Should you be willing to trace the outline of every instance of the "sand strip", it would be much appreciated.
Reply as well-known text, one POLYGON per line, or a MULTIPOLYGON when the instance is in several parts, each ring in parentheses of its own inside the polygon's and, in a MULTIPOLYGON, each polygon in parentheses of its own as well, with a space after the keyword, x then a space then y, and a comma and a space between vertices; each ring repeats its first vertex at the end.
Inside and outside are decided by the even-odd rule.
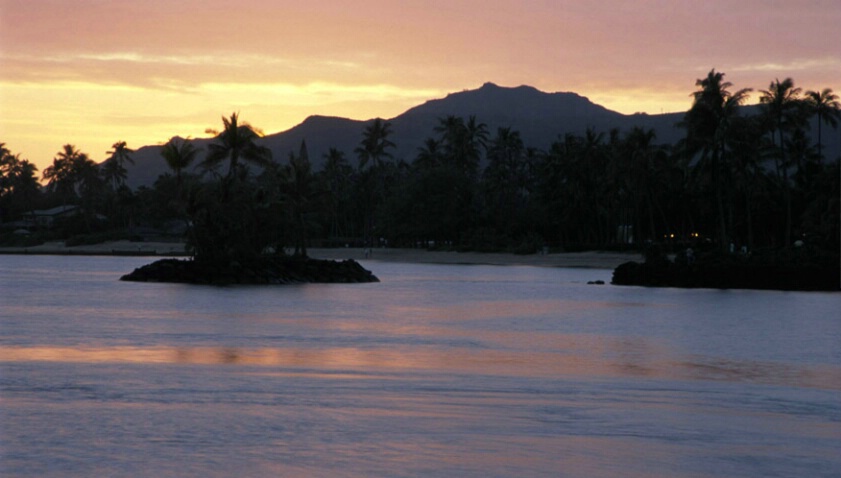
MULTIPOLYGON (((340 248, 330 249, 314 248, 308 250, 310 257, 321 259, 400 262, 411 263, 458 264, 515 265, 612 269, 625 262, 632 261, 642 261, 640 254, 633 252, 604 252, 594 251, 546 254, 520 255, 505 253, 494 253, 431 251, 419 249, 402 249, 384 248, 372 249, 368 255, 363 248, 340 248)), ((68 247, 62 242, 51 242, 29 248, 0 248, 0 253, 16 254, 115 255, 113 254, 158 256, 171 255, 185 255, 184 247, 182 243, 113 241, 100 244, 68 247)))

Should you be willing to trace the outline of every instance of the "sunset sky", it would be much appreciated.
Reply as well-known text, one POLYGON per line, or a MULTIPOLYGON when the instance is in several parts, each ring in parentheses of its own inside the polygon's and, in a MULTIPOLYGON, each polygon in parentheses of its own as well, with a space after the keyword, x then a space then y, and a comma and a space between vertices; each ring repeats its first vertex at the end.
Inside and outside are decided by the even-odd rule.
POLYGON ((491 82, 504 86, 530 85, 547 92, 572 91, 621 113, 684 111, 690 106, 695 81, 714 67, 738 88, 765 89, 774 78, 792 77, 797 87, 841 91, 841 4, 838 0, 749 0, 729 1, 639 0, 543 0, 423 1, 243 0, 0 0, 0 143, 44 169, 65 143, 72 143, 99 163, 113 142, 124 140, 132 148, 165 142, 171 135, 202 137, 206 128, 219 128, 222 116, 235 111, 268 134, 286 130, 314 113, 360 119, 391 118, 424 101, 491 82))

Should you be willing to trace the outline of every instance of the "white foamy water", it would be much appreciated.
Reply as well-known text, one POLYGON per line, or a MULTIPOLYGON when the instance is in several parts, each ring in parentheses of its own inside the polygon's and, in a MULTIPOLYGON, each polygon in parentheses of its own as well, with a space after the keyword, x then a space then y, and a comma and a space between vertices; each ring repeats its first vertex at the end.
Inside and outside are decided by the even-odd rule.
POLYGON ((119 276, 152 259, 0 255, 0 476, 22 476, 280 476, 603 477, 840 476, 841 462, 841 294, 661 289, 587 285, 587 280, 610 280, 611 270, 363 263, 383 280, 377 284, 246 287, 216 287, 118 282, 119 276))

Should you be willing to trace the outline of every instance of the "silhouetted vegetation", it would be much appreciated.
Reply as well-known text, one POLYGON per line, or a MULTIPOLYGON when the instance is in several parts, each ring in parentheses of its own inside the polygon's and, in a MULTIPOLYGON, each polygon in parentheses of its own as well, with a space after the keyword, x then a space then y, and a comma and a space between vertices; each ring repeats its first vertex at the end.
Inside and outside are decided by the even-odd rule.
POLYGON ((837 96, 830 89, 802 93, 788 77, 760 91, 761 105, 745 115, 742 105, 749 89, 736 90, 715 69, 696 83, 692 106, 680 123, 687 135, 676 144, 660 144, 655 130, 639 128, 562 135, 546 151, 530 147, 512 127, 489 131, 479 118, 443 117, 414 157, 396 158, 391 155, 396 141, 389 123, 378 119, 366 128, 354 152, 330 149, 320 170, 313 172, 305 144, 286 158, 272 158, 268 149, 258 146, 259 131, 231 114, 207 152, 199 152, 188 139, 173 138, 161 150, 173 173, 162 175, 152 188, 127 189, 123 164, 132 158, 126 142, 116 142, 107 162, 97 165, 72 145, 65 145, 42 175, 48 186, 38 187, 34 165, 3 148, 0 204, 7 233, 26 225, 27 210, 76 205, 74 220, 57 218, 51 228, 30 227, 33 236, 60 238, 116 231, 126 237, 141 237, 150 233, 184 235, 197 260, 249 260, 259 255, 306 255, 309 246, 389 246, 526 253, 596 249, 641 250, 652 243, 673 254, 691 247, 698 253, 740 251, 760 255, 769 250, 787 250, 798 241, 835 258, 839 249, 839 158, 824 158, 822 143, 827 134, 836 134, 841 111, 837 96), (187 166, 203 153, 202 174, 189 174, 187 166), (817 118, 817 138, 808 127, 811 118, 817 118))

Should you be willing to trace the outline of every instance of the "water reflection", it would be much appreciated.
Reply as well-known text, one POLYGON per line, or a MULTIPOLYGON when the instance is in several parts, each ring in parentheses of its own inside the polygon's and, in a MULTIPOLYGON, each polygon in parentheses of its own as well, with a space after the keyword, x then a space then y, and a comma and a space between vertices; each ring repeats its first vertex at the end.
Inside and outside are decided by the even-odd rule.
POLYGON ((0 347, 0 362, 117 363, 146 364, 233 365, 315 370, 331 373, 338 371, 363 375, 376 372, 437 372, 447 369, 450 373, 484 375, 490 374, 538 378, 605 377, 620 378, 643 377, 650 379, 757 383, 841 391, 841 367, 826 365, 797 366, 768 362, 728 359, 700 356, 673 356, 668 349, 644 340, 595 340, 591 338, 554 336, 550 339, 536 342, 534 349, 526 351, 502 348, 494 350, 422 347, 403 347, 399 349, 344 347, 307 348, 303 347, 274 348, 198 347, 136 347, 126 346, 104 347, 0 347), (550 342, 555 351, 545 350, 550 342))
POLYGON ((127 259, 0 257, 0 437, 0 476, 10 476, 428 476, 714 477, 721 476, 838 476, 841 321, 836 320, 841 298, 837 295, 602 287, 584 286, 592 271, 527 268, 465 267, 376 263, 380 284, 218 288, 118 282, 118 276, 138 266, 127 259), (65 274, 45 265, 58 262, 65 274))

